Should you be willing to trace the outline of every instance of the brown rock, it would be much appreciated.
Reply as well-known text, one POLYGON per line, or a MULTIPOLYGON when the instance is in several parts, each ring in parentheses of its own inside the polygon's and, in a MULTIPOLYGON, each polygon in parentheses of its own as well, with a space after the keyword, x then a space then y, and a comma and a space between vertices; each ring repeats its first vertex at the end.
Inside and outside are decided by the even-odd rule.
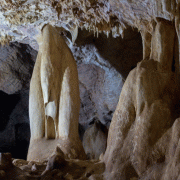
POLYGON ((51 171, 55 169, 62 169, 67 164, 65 159, 63 158, 65 158, 64 154, 58 146, 56 149, 56 150, 55 154, 49 158, 46 168, 45 172, 46 171, 51 171))

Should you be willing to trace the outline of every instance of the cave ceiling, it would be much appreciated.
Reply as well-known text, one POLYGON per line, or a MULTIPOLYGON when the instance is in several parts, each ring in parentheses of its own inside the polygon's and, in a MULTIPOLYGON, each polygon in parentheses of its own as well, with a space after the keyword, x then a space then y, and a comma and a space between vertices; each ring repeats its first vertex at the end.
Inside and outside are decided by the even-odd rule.
POLYGON ((125 28, 129 26, 136 28, 140 31, 144 29, 151 33, 153 29, 153 22, 158 17, 173 21, 179 12, 179 0, 38 0, 0 0, 0 39, 1 45, 11 41, 30 42, 31 47, 36 41, 36 36, 45 24, 49 23, 58 27, 62 27, 70 32, 72 36, 72 43, 76 40, 78 33, 78 28, 89 30, 92 34, 92 31, 97 38, 99 33, 104 33, 108 36, 112 32, 113 37, 122 36, 125 28))

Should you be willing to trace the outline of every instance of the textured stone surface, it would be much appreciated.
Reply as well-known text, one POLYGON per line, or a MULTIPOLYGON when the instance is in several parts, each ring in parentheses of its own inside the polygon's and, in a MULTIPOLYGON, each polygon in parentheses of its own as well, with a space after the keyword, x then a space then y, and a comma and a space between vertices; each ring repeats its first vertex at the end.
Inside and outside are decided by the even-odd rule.
POLYGON ((34 64, 34 62, 37 52, 32 49, 29 45, 27 45, 16 43, 12 43, 8 46, 0 47, 0 60, 1 58, 0 67, 1 78, 0 81, 0 86, 2 91, 0 91, 1 100, 0 109, 1 116, 0 127, 0 152, 11 152, 13 157, 26 159, 26 158, 30 135, 29 122, 28 108, 29 90, 29 84, 34 64))
MULTIPOLYGON (((168 20, 179 19, 179 2, 175 0, 167 1, 169 0, 150 0, 152 1, 144 0, 122 0, 124 1, 116 0, 104 1, 100 0, 96 1, 86 0, 88 1, 80 0, 73 1, 51 0, 44 0, 40 1, 30 0, 16 0, 12 1, 2 0, 1 3, 0 19, 1 25, 0 27, 1 31, 1 42, 4 43, 14 40, 27 42, 36 48, 37 48, 37 44, 35 41, 35 37, 40 31, 44 24, 50 23, 59 27, 63 27, 72 33, 72 41, 74 42, 78 33, 78 27, 90 30, 92 32, 97 36, 101 31, 108 36, 111 30, 114 37, 124 34, 127 24, 140 30, 145 30, 151 33, 153 32, 153 22, 157 16, 168 20)), ((180 21, 176 21, 178 27, 180 21)))
POLYGON ((21 90, 28 90, 29 88, 29 84, 34 64, 33 60, 34 60, 37 54, 37 52, 32 49, 29 45, 26 45, 17 43, 13 43, 8 46, 2 47, 1 45, 0 50, 0 72, 1 76, 0 83, 0 90, 1 90, 8 94, 12 94, 17 93, 21 90))
MULTIPOLYGON (((108 125, 114 111, 117 100, 123 84, 123 80, 134 67, 138 61, 144 59, 137 68, 130 73, 124 86, 116 112, 113 118, 117 120, 110 126, 109 143, 109 147, 105 155, 105 161, 107 168, 104 174, 104 179, 135 179, 139 178, 144 179, 179 179, 179 118, 178 105, 174 99, 179 100, 176 90, 177 77, 179 66, 179 44, 180 27, 179 2, 174 0, 138 0, 80 1, 82 0, 74 1, 33 1, 29 0, 21 1, 8 1, 2 0, 1 5, 0 17, 1 43, 3 44, 14 39, 31 44, 36 50, 38 48, 35 36, 39 33, 44 24, 49 23, 58 27, 62 27, 69 31, 67 37, 67 41, 77 61, 80 78, 81 103, 80 122, 84 129, 87 128, 88 124, 98 119, 104 124, 108 125), (140 48, 135 37, 134 41, 129 41, 126 37, 126 32, 128 25, 137 28, 140 32, 142 37, 143 51, 143 57, 137 53, 140 48), (79 37, 85 34, 91 41, 84 42, 78 42, 78 38, 82 41, 79 37), (124 38, 127 43, 125 47, 122 39, 117 38, 120 34, 124 38), (90 31, 89 33, 80 30, 81 27, 90 31), (119 45, 119 53, 113 51, 119 45), (138 56, 130 56, 128 52, 132 52, 138 56), (77 60, 84 57, 83 63, 77 60), (112 36, 116 38, 116 41, 112 41, 112 36), (104 38, 105 34, 108 38, 108 40, 104 38), (112 89, 107 88, 110 84, 112 89), (99 38, 93 38, 93 35, 99 38), (118 78, 119 73, 122 75, 118 78), (77 44, 72 46, 74 42, 77 44), (105 62, 109 59, 109 63, 105 62)), ((94 175, 91 171, 87 171, 84 178, 95 179, 103 179, 103 175, 94 175)), ((68 173, 65 177, 67 179, 72 179, 73 175, 68 173)), ((20 90, 23 87, 21 83, 16 83, 20 90)), ((4 127, 8 124, 5 122, 4 127)))
POLYGON ((60 163, 56 159, 58 155, 56 153, 56 156, 52 156, 49 160, 49 161, 44 162, 28 161, 17 159, 13 160, 13 167, 7 171, 10 173, 4 174, 4 178, 3 180, 9 179, 16 180, 25 180, 29 179, 38 180, 47 180, 45 179, 52 180, 54 179, 59 180, 63 179, 67 180, 74 179, 80 180, 84 179, 85 180, 89 179, 93 179, 96 177, 103 177, 102 174, 103 173, 105 168, 104 163, 94 160, 84 161, 76 159, 77 160, 71 159, 64 159, 65 163, 64 165, 60 163), (49 166, 50 162, 53 164, 53 168, 49 168, 49 170, 44 170, 49 166), (36 167, 37 169, 36 171, 32 170, 32 167, 36 167))
MULTIPOLYGON (((99 42, 93 35, 89 36, 87 31, 81 31, 77 39, 77 44, 70 47, 77 63, 79 78, 79 83, 81 103, 79 122, 81 123, 82 131, 89 127, 89 123, 92 123, 95 119, 99 119, 104 125, 109 126, 112 116, 118 102, 118 98, 123 84, 124 78, 133 67, 136 66, 137 61, 142 58, 142 47, 140 34, 135 30, 130 28, 125 31, 124 40, 120 37, 115 39, 110 35, 109 39, 103 35, 99 35, 99 42), (137 57, 135 62, 132 57, 137 57), (110 46, 114 46, 110 49, 108 47, 110 46), (104 49, 107 54, 104 54, 104 49), (130 53, 133 48, 134 50, 130 53), (120 64, 119 67, 116 65, 120 64)), ((3 64, 8 64, 5 62, 11 62, 9 66, 11 71, 7 74, 4 74, 6 81, 3 81, 5 86, 2 86, 6 92, 15 92, 15 94, 9 95, 2 92, 1 100, 1 124, 0 129, 5 129, 5 131, 1 132, 0 145, 1 143, 0 150, 3 152, 10 151, 15 158, 26 158, 26 152, 20 152, 19 146, 25 145, 22 149, 27 149, 30 135, 29 128, 28 106, 29 92, 28 90, 29 86, 29 82, 34 62, 38 53, 27 45, 15 43, 13 43, 8 46, 1 47, 1 55, 3 64), (20 73, 21 71, 16 72, 13 67, 13 62, 17 62, 20 67, 25 60, 26 61, 30 62, 29 66, 27 62, 24 64, 26 70, 31 72, 22 71, 25 75, 20 73), (14 89, 8 88, 8 77, 11 77, 21 84, 12 88, 14 89), (16 136, 19 135, 18 144, 16 141, 16 136), (24 132, 20 131, 24 128, 26 129, 24 132), (25 81, 21 80, 21 76, 25 81), (21 90, 17 89, 21 86, 21 90), (7 103, 11 100, 11 104, 7 103), (24 143, 20 143, 21 140, 24 143)), ((81 139, 83 134, 82 132, 81 139)))
POLYGON ((77 63, 78 69, 81 102, 80 117, 79 122, 86 128, 88 124, 94 119, 98 119, 104 124, 108 125, 110 122, 118 102, 118 98, 125 80, 130 70, 134 68, 138 62, 142 59, 142 45, 140 33, 135 30, 128 28, 125 32, 123 40, 122 37, 114 38, 110 35, 109 39, 104 35, 99 35, 99 38, 94 38, 93 35, 88 36, 86 31, 82 31, 80 32, 75 45, 70 47, 77 63))
POLYGON ((108 131, 106 127, 99 121, 95 121, 85 132, 83 137, 83 141, 82 141, 84 149, 88 159, 97 159, 97 161, 102 153, 103 155, 106 149, 107 143, 107 141, 108 131))
POLYGON ((59 146, 67 157, 85 159, 85 153, 79 138, 78 129, 79 111, 80 107, 79 86, 77 68, 75 61, 70 50, 66 44, 62 36, 60 36, 55 28, 49 25, 47 25, 43 28, 41 36, 39 39, 40 48, 33 73, 30 86, 29 113, 30 118, 31 138, 28 153, 28 160, 40 160, 47 159, 53 152, 56 146, 59 146))
MULTIPOLYGON (((107 149, 104 157, 104 161, 106 165, 106 178, 109 179, 127 179, 135 177, 141 178, 148 168, 152 173, 150 179, 154 178, 154 174, 159 175, 155 179, 159 179, 168 175, 166 173, 158 174, 158 168, 163 171, 162 164, 157 163, 164 163, 166 168, 168 169, 167 162, 172 163, 173 159, 169 158, 168 151, 172 148, 176 148, 175 146, 171 146, 174 141, 174 131, 172 134, 172 140, 168 141, 171 135, 167 136, 170 127, 176 125, 180 121, 173 123, 179 115, 179 110, 177 105, 179 102, 179 95, 176 72, 178 71, 178 67, 172 69, 174 52, 173 50, 177 44, 175 43, 174 36, 175 29, 173 28, 173 24, 163 20, 160 20, 157 24, 153 33, 152 39, 151 54, 154 59, 140 61, 134 70, 131 71, 123 87, 118 104, 111 123, 109 131, 107 149), (162 31, 162 29, 166 29, 166 31, 162 31), (133 172, 130 175, 129 172, 133 172)), ((176 180, 175 173, 179 174, 177 169, 173 172, 176 180)))
POLYGON ((30 134, 29 118, 28 111, 28 107, 29 91, 19 91, 21 92, 17 95, 7 95, 1 98, 2 100, 3 105, 2 106, 6 108, 1 108, 2 117, 1 122, 1 127, 4 126, 4 127, 0 132, 0 151, 3 152, 11 152, 13 157, 15 158, 19 158, 26 159, 28 147, 29 146, 30 134), (10 105, 6 106, 6 101, 11 102, 11 107, 10 105), (8 113, 10 114, 5 114, 8 113))

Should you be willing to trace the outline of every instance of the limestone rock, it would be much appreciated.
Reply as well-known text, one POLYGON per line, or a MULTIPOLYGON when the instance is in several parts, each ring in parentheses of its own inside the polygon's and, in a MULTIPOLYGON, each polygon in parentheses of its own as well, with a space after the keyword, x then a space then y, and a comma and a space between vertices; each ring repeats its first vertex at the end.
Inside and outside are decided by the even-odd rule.
POLYGON ((109 179, 127 179, 135 177, 141 178, 143 174, 150 167, 159 162, 165 162, 166 160, 167 151, 162 147, 166 147, 170 144, 164 140, 160 146, 162 149, 160 151, 156 148, 156 144, 161 137, 165 136, 165 134, 172 125, 178 115, 176 107, 179 98, 177 88, 177 78, 176 74, 177 68, 173 69, 173 55, 175 46, 176 46, 174 38, 175 31, 172 24, 169 24, 163 20, 157 22, 152 38, 151 55, 155 52, 156 56, 152 56, 157 59, 144 60, 139 63, 135 69, 131 71, 123 87, 117 108, 114 114, 110 127, 108 137, 107 149, 104 156, 104 161, 106 165, 106 178, 109 179), (162 31, 162 29, 166 29, 166 31, 162 31), (129 172, 133 172, 130 175, 129 172))
POLYGON ((46 159, 52 154, 56 146, 59 145, 65 155, 70 156, 70 158, 85 158, 85 154, 78 134, 78 124, 80 103, 79 92, 78 77, 76 64, 71 52, 67 46, 64 40, 52 26, 46 25, 42 30, 42 34, 39 41, 40 47, 38 54, 31 81, 30 88, 29 110, 31 133, 30 147, 28 153, 28 160, 32 160, 39 159, 39 160, 46 159))
POLYGON ((26 159, 29 142, 30 134, 29 122, 28 107, 29 85, 30 80, 34 64, 35 59, 37 54, 35 50, 32 49, 29 45, 25 45, 20 43, 15 42, 9 44, 9 46, 0 47, 0 71, 1 75, 0 86, 1 91, 0 92, 1 101, 0 108, 1 121, 0 122, 0 152, 10 152, 14 158, 21 158, 26 159))
POLYGON ((41 174, 44 175, 46 174, 50 171, 54 171, 52 170, 58 169, 63 170, 67 164, 66 160, 65 159, 64 153, 62 151, 58 146, 56 149, 56 152, 49 158, 45 171, 41 174))
POLYGON ((33 59, 35 59, 36 55, 36 51, 33 51, 31 47, 28 45, 21 44, 16 42, 17 43, 11 43, 10 46, 0 47, 0 71, 1 77, 0 86, 0 90, 1 90, 8 94, 12 94, 17 93, 21 90, 26 90, 29 88, 29 84, 34 64, 33 59))
POLYGON ((2 0, 1 5, 1 14, 0 18, 1 24, 0 28, 2 36, 0 40, 2 43, 7 42, 14 40, 25 41, 28 39, 33 46, 35 37, 43 26, 45 24, 50 23, 59 27, 63 26, 71 32, 73 41, 77 37, 78 31, 78 27, 86 29, 93 32, 97 36, 102 32, 108 36, 112 33, 114 37, 122 35, 127 26, 127 24, 140 30, 145 29, 152 34, 153 29, 152 24, 152 20, 159 17, 169 20, 174 20, 175 16, 179 16, 179 2, 175 0, 151 0, 153 1, 145 0, 128 0, 118 1, 114 0, 106 1, 108 0, 91 1, 89 0, 85 1, 81 0, 73 2, 69 1, 51 0, 53 1, 38 1, 32 0, 8 1, 2 0))
POLYGON ((107 144, 107 139, 108 131, 105 125, 104 125, 99 121, 95 121, 85 132, 83 138, 83 146, 88 159, 99 159, 99 156, 103 153, 105 152, 107 144))

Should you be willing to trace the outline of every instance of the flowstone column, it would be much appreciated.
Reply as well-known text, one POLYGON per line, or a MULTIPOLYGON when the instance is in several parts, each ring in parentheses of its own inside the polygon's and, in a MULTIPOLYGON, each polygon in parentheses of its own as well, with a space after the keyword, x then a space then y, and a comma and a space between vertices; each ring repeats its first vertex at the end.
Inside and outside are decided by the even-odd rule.
POLYGON ((111 123, 108 136, 107 148, 104 157, 104 161, 106 165, 106 171, 103 175, 109 180, 111 179, 116 180, 122 179, 123 180, 130 179, 134 177, 140 178, 147 169, 149 167, 163 158, 166 154, 158 154, 155 149, 155 144, 172 125, 175 118, 173 110, 175 109, 176 99, 178 99, 177 92, 177 79, 176 72, 178 68, 176 61, 178 61, 176 50, 175 29, 173 23, 159 18, 153 33, 151 43, 151 53, 147 50, 149 58, 138 63, 137 67, 130 72, 123 87, 118 104, 111 123))
POLYGON ((79 138, 78 130, 78 126, 80 103, 78 73, 76 63, 70 50, 63 39, 55 28, 50 25, 45 25, 42 31, 41 37, 39 39, 39 50, 31 81, 30 86, 29 110, 31 137, 27 160, 45 160, 54 152, 57 146, 59 146, 66 156, 68 158, 74 158, 85 159, 85 153, 79 138))

